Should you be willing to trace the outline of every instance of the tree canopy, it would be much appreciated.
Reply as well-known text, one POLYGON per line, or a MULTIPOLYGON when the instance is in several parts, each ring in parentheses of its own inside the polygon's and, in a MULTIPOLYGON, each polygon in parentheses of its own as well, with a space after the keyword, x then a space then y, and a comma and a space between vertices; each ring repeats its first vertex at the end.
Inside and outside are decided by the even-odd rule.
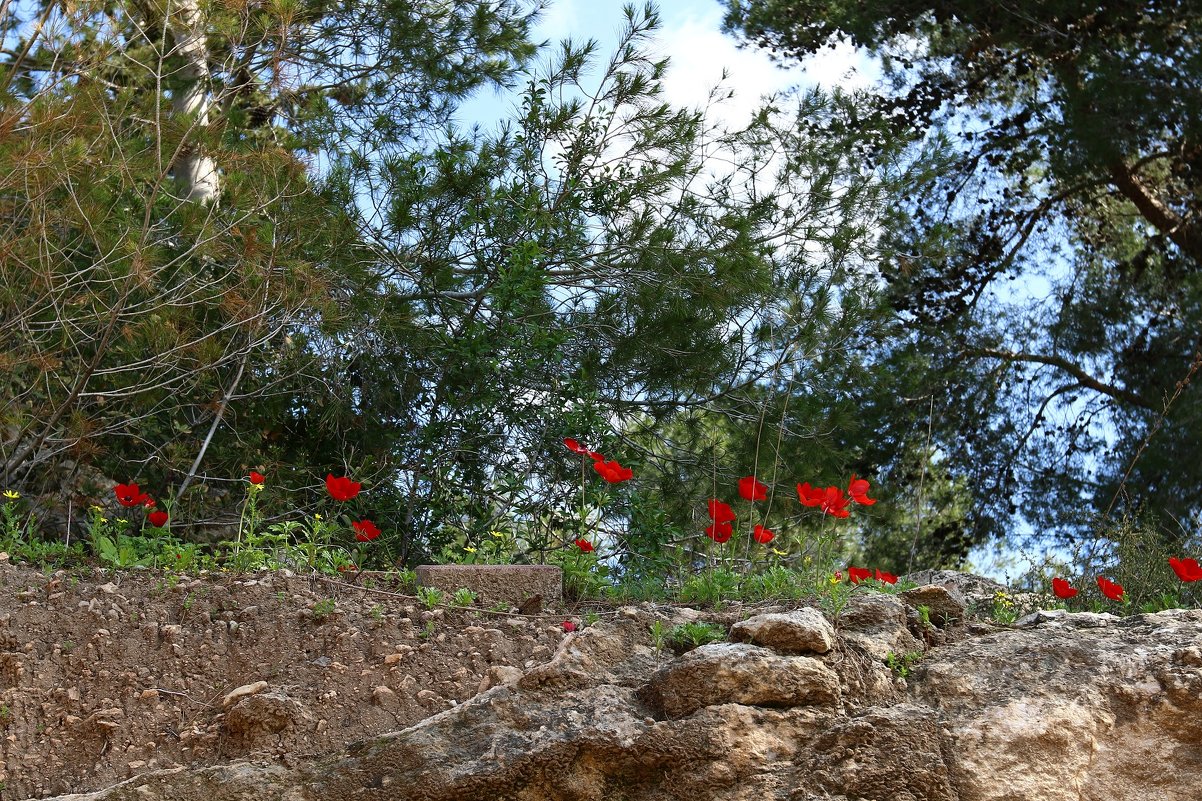
POLYGON ((663 98, 664 61, 651 56, 657 22, 653 8, 627 8, 621 40, 610 55, 590 41, 539 50, 528 39, 534 7, 520 3, 396 2, 149 3, 7 2, 0 65, 0 312, 4 391, 0 399, 0 482, 35 500, 44 520, 61 531, 74 509, 110 494, 112 482, 134 480, 173 503, 173 525, 202 537, 237 520, 237 483, 251 470, 268 473, 283 496, 265 515, 292 512, 327 472, 360 478, 392 558, 411 560, 475 542, 498 527, 560 528, 578 505, 579 466, 561 440, 576 435, 636 466, 645 481, 611 510, 631 548, 652 559, 670 532, 691 526, 716 481, 775 466, 786 489, 799 467, 825 471, 840 482, 860 449, 834 435, 858 427, 847 380, 857 370, 864 323, 875 314, 877 291, 871 268, 883 202, 900 170, 881 131, 874 168, 864 166, 860 132, 820 133, 818 126, 869 114, 860 97, 812 92, 775 98, 743 125, 720 127, 699 110, 672 107, 663 98), (456 128, 451 112, 469 91, 487 85, 512 87, 521 107, 496 129, 456 128))
POLYGON ((1100 514, 1141 511, 1159 517, 1165 538, 1180 541, 1202 506, 1202 470, 1194 454, 1202 444, 1202 403, 1189 385, 1202 363, 1202 221, 1198 188, 1202 185, 1202 8, 1192 2, 938 2, 843 3, 820 0, 729 0, 727 25, 751 42, 770 48, 781 58, 801 58, 843 38, 879 56, 886 72, 873 115, 878 121, 927 133, 912 157, 929 168, 928 177, 906 188, 886 237, 883 268, 898 321, 885 358, 906 386, 898 396, 922 401, 926 416, 887 402, 888 393, 868 390, 898 442, 930 443, 941 464, 964 476, 974 495, 959 552, 985 535, 1012 530, 1016 511, 1040 532, 1076 537, 1100 514))

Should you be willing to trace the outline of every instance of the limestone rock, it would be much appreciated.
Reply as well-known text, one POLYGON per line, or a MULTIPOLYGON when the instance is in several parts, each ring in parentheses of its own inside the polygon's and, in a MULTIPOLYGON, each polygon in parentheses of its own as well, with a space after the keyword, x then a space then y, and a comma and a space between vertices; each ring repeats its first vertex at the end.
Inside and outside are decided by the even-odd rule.
POLYGON ((754 645, 723 643, 715 643, 693 649, 660 670, 639 693, 640 699, 669 718, 684 717, 704 707, 732 703, 781 708, 805 705, 833 705, 839 702, 839 682, 836 674, 819 660, 804 656, 784 656, 754 645))
POLYGON ((901 655, 922 650, 923 646, 910 632, 907 625, 906 608, 899 599, 891 595, 871 592, 854 595, 840 617, 840 632, 844 642, 860 650, 876 661, 884 662, 890 654, 901 655))
POLYGON ((269 686, 267 682, 262 680, 253 683, 241 686, 226 694, 222 700, 222 707, 229 708, 243 698, 260 693, 266 690, 269 686))
POLYGON ((961 623, 965 620, 966 601, 963 595, 953 587, 948 587, 937 584, 928 584, 900 593, 901 599, 915 609, 926 607, 931 623, 941 627, 957 622, 961 623))
POLYGON ((243 697, 228 710, 225 720, 225 728, 230 734, 246 739, 265 734, 276 734, 294 729, 306 716, 299 702, 281 693, 271 692, 243 697))
POLYGON ((810 607, 806 607, 789 613, 773 613, 758 615, 734 624, 730 632, 730 638, 737 642, 748 642, 784 653, 826 653, 831 650, 835 638, 833 626, 819 610, 810 607))

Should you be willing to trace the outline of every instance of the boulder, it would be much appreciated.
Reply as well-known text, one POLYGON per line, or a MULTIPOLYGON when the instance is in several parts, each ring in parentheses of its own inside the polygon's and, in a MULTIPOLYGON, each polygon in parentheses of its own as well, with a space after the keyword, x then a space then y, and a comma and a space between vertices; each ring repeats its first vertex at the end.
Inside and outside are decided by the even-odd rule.
POLYGON ((757 615, 733 625, 730 632, 730 639, 737 642, 748 642, 775 650, 782 653, 813 653, 824 654, 831 650, 835 637, 834 627, 820 611, 811 607, 806 607, 789 613, 773 613, 757 615))
POLYGON ((745 644, 715 643, 693 649, 658 671, 639 693, 639 698, 659 713, 670 718, 684 717, 704 707, 732 703, 779 708, 807 705, 833 705, 839 702, 839 682, 836 674, 819 660, 804 656, 784 656, 757 646, 745 644))

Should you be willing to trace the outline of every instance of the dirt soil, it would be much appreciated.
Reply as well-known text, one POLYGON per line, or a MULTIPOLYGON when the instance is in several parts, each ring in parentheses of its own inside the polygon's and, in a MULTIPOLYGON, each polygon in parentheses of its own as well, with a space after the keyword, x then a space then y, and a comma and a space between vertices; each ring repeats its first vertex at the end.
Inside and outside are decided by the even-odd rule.
POLYGON ((142 772, 180 765, 207 765, 245 758, 287 763, 342 750, 346 745, 413 724, 550 657, 564 636, 565 610, 548 610, 535 615, 424 607, 379 576, 343 580, 275 574, 189 576, 148 571, 58 571, 50 575, 0 560, 0 801, 96 790, 142 772))

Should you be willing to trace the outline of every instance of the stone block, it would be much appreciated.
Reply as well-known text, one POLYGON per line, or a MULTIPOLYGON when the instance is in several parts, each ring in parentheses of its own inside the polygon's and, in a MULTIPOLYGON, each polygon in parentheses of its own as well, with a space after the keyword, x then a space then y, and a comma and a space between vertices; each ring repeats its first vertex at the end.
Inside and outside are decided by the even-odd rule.
POLYGON ((538 596, 542 606, 557 604, 562 598, 562 569, 556 566, 542 565, 423 565, 416 568, 418 585, 440 589, 449 595, 463 586, 477 593, 479 600, 487 604, 506 603, 518 606, 538 596))

